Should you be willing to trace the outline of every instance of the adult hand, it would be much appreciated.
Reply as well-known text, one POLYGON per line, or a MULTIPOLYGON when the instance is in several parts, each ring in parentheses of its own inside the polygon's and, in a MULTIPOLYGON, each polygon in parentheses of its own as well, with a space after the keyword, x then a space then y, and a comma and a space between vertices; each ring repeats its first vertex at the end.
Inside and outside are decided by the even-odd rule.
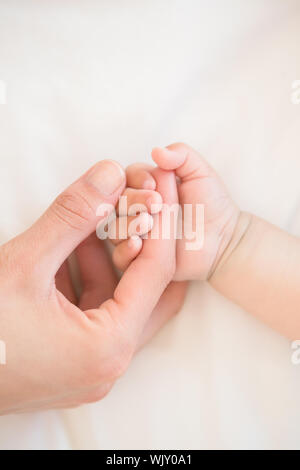
MULTIPOLYGON (((97 401, 105 396, 115 382, 126 370, 136 349, 164 320, 157 318, 158 301, 174 275, 175 265, 175 239, 165 240, 145 240, 141 254, 130 264, 110 299, 116 281, 102 244, 92 234, 101 218, 96 215, 99 204, 116 204, 125 186, 125 174, 117 162, 103 161, 97 164, 59 196, 41 218, 27 231, 0 248, 0 339, 5 342, 7 351, 7 365, 0 365, 0 414, 22 412, 52 408, 77 406, 82 403, 97 401), (76 248, 83 281, 83 293, 77 306, 67 272, 65 261, 76 248)), ((162 194, 165 203, 175 203, 177 196, 176 183, 174 173, 157 170, 158 189, 162 194)), ((159 214, 156 218, 154 228, 160 223, 163 215, 159 214)))

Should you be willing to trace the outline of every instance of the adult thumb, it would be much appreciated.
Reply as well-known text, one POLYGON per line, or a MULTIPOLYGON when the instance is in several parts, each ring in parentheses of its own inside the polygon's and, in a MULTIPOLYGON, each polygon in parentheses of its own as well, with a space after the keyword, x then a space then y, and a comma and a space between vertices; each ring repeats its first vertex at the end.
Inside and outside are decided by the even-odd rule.
POLYGON ((24 246, 24 236, 27 241, 26 248, 31 250, 31 262, 45 266, 49 275, 53 276, 67 257, 73 252, 76 247, 96 229, 97 224, 112 212, 125 186, 126 181, 125 172, 118 163, 110 160, 103 160, 98 163, 60 194, 42 216, 23 236, 22 246, 24 246))

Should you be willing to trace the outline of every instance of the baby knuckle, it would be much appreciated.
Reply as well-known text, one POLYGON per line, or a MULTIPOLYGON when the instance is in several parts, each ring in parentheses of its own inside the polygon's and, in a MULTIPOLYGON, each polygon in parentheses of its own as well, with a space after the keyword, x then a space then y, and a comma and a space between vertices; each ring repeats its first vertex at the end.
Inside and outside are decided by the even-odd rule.
POLYGON ((176 151, 185 150, 186 152, 189 148, 189 147, 186 143, 182 142, 175 142, 168 146, 168 148, 169 148, 176 151))
POLYGON ((126 172, 130 172, 131 170, 134 171, 137 169, 137 165, 138 164, 134 163, 129 165, 126 167, 126 172))

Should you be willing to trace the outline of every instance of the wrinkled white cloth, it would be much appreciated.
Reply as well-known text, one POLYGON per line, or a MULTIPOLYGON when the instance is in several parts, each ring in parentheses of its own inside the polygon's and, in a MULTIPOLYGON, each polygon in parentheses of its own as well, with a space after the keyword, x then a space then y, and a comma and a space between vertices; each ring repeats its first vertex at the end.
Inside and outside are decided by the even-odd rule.
MULTIPOLYGON (((6 83, 7 103, 0 106, 0 242, 6 241, 30 225, 47 207, 58 193, 99 159, 113 158, 125 165, 137 160, 150 161, 151 147, 184 140, 203 153, 221 174, 239 205, 300 236, 299 141, 300 107, 291 103, 291 83, 300 77, 300 5, 298 0, 163 0, 140 1, 98 0, 45 0, 41 1, 1 0, 0 5, 0 79, 6 83)), ((299 424, 300 416, 300 366, 291 365, 291 346, 289 342, 216 293, 207 284, 193 283, 181 313, 135 358, 128 372, 101 403, 70 411, 0 417, 0 449, 132 449, 300 448, 299 424)))

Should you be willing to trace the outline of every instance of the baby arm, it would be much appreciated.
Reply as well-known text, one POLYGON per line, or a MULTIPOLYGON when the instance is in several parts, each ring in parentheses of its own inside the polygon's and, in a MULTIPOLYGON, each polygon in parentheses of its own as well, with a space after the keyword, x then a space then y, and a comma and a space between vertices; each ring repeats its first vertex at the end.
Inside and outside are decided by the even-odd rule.
POLYGON ((179 187, 180 204, 189 204, 203 203, 205 212, 205 237, 203 250, 196 255, 193 251, 190 260, 188 253, 184 253, 182 244, 177 251, 177 256, 180 261, 180 277, 196 273, 198 278, 206 278, 215 289, 282 334, 292 339, 300 339, 300 240, 255 216, 239 211, 231 199, 218 176, 205 160, 192 149, 184 144, 175 144, 165 149, 154 149, 152 156, 155 162, 163 169, 173 169, 181 180, 179 187))
POLYGON ((238 304, 250 313, 254 315, 290 339, 300 339, 300 240, 290 235, 261 219, 246 213, 241 213, 233 238, 210 279, 210 284, 226 297, 238 304))

